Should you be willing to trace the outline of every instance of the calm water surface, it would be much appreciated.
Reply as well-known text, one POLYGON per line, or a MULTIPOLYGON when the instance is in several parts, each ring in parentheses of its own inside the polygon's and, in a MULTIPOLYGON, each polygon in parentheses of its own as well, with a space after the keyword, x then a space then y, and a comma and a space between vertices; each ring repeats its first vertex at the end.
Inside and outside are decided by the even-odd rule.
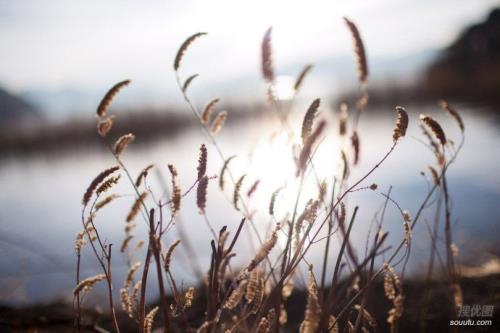
MULTIPOLYGON (((81 228, 80 214, 82 194, 94 176, 106 167, 113 165, 113 158, 103 151, 79 148, 73 152, 62 152, 57 155, 11 157, 0 162, 0 297, 1 302, 18 303, 64 298, 70 299, 75 267, 74 236, 81 228)), ((498 228, 500 221, 500 128, 497 119, 469 108, 462 112, 466 123, 466 141, 462 153, 450 170, 448 179, 452 200, 455 241, 460 249, 460 258, 465 262, 499 252, 496 241, 500 235, 498 228)), ((294 176, 295 170, 286 136, 273 134, 278 123, 269 117, 225 128, 219 137, 220 146, 226 157, 235 154, 239 156, 231 163, 234 177, 247 173, 243 189, 247 190, 255 180, 260 179, 259 187, 249 204, 249 210, 255 210, 255 226, 263 236, 272 222, 266 212, 271 193, 280 186, 287 186, 277 201, 278 216, 291 209, 298 184, 294 176)), ((379 190, 386 191, 392 185, 392 195, 403 208, 415 213, 430 186, 421 173, 434 161, 432 155, 418 139, 422 138, 417 122, 419 112, 432 112, 432 109, 408 108, 412 121, 407 136, 384 164, 364 184, 378 183, 379 190)), ((206 143, 209 148, 208 175, 218 175, 222 161, 199 128, 195 128, 180 136, 131 149, 124 154, 124 161, 134 176, 145 166, 155 162, 158 171, 151 172, 148 181, 159 198, 162 192, 159 173, 169 182, 167 164, 172 163, 178 168, 182 188, 187 189, 196 177, 196 164, 200 143, 206 143)), ((365 173, 383 156, 390 146, 394 119, 391 113, 384 116, 366 113, 361 120, 362 159, 360 166, 351 170, 351 179, 356 179, 365 173)), ((125 179, 114 190, 124 195, 102 211, 95 221, 100 233, 117 248, 123 238, 124 219, 135 198, 125 179)), ((189 236, 203 271, 208 268, 210 231, 196 208, 194 191, 183 199, 181 215, 177 221, 189 236)), ((366 236, 375 213, 379 212, 385 200, 380 194, 370 191, 358 191, 347 198, 350 213, 356 204, 361 207, 353 231, 353 240, 361 257, 364 252, 366 236)), ((242 216, 231 205, 233 186, 228 178, 226 192, 221 194, 215 179, 209 186, 207 215, 215 230, 226 224, 234 232, 242 216)), ((339 149, 345 144, 336 135, 336 123, 332 121, 326 138, 318 150, 314 161, 316 173, 320 179, 326 178, 329 184, 339 164, 339 149)), ((433 211, 432 207, 417 226, 414 235, 410 272, 416 273, 427 257, 429 246, 426 223, 432 222, 433 211)), ((185 252, 180 249, 173 263, 178 279, 188 286, 196 281, 185 252)), ((394 206, 389 205, 383 228, 390 232, 389 242, 396 245, 402 234, 401 220, 394 206)), ((238 255, 235 262, 243 265, 256 244, 248 225, 236 248, 238 255)), ((448 135, 458 143, 460 136, 453 121, 440 113, 435 116, 443 123, 448 135)), ((83 277, 95 274, 97 263, 87 248, 83 262, 83 277)), ((125 258, 117 252, 115 256, 117 288, 126 269, 125 258)), ((309 184, 302 192, 300 205, 318 193, 311 174, 309 184)), ((323 251, 323 243, 317 243, 308 256, 308 260, 319 265, 323 251)), ((136 219, 135 241, 145 236, 145 223, 140 217, 136 219)), ((179 237, 175 228, 167 236, 166 244, 179 237)), ((134 260, 143 260, 143 253, 139 252, 134 260)), ((290 127, 299 128, 293 121, 290 127)))

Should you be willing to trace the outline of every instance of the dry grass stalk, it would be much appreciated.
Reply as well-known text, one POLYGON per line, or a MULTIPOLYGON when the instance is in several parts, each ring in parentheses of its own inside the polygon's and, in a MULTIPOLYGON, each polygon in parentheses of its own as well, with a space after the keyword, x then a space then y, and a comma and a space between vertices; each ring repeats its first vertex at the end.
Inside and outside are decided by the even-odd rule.
POLYGON ((118 170, 120 168, 117 166, 115 166, 104 170, 95 177, 89 186, 84 194, 82 201, 82 205, 86 206, 90 200, 92 196, 92 195, 101 182, 110 175, 118 170))
POLYGON ((73 291, 74 294, 76 295, 82 292, 86 293, 90 291, 95 284, 106 279, 106 275, 104 274, 99 274, 94 276, 93 276, 80 281, 73 291))
POLYGON ((114 185, 117 184, 121 176, 122 175, 117 175, 119 176, 112 176, 110 177, 101 184, 96 190, 96 195, 98 195, 98 196, 107 191, 114 185))
POLYGON ((138 213, 140 209, 140 208, 148 194, 147 192, 144 192, 140 194, 140 195, 136 200, 130 210, 126 218, 126 222, 130 222, 134 220, 138 213))
POLYGON ((231 156, 225 160, 222 168, 221 169, 219 176, 219 186, 221 190, 224 190, 225 180, 225 174, 229 164, 231 160, 233 160, 236 156, 237 155, 232 155, 234 156, 231 156))
POLYGON ((351 143, 353 150, 354 154, 353 155, 353 164, 356 165, 357 165, 359 161, 360 151, 360 142, 359 137, 357 133, 357 131, 354 131, 351 136, 351 143))
POLYGON ((97 130, 99 135, 103 137, 104 137, 108 134, 111 129, 113 125, 114 119, 116 117, 112 116, 108 116, 103 119, 98 119, 97 126, 97 130))
POLYGON ((446 144, 446 136, 442 128, 438 122, 428 115, 421 114, 420 117, 421 121, 426 125, 427 125, 432 132, 443 146, 446 144))
POLYGON ((304 173, 312 151, 314 146, 317 142, 324 129, 326 125, 326 123, 323 119, 312 133, 307 139, 300 153, 299 158, 297 162, 297 171, 296 175, 298 176, 303 173, 304 173))
POLYGON ((276 244, 278 236, 278 234, 277 234, 280 229, 280 225, 278 223, 270 238, 263 243, 261 247, 247 267, 246 271, 250 272, 257 267, 257 266, 263 259, 267 257, 276 244))
POLYGON ((114 146, 114 151, 115 155, 120 156, 125 149, 126 149, 129 144, 135 140, 135 136, 131 133, 130 133, 120 137, 116 142, 114 146))
POLYGON ((238 204, 241 190, 243 182, 246 176, 246 174, 243 174, 238 180, 235 185, 235 187, 233 193, 233 204, 236 210, 239 210, 238 204))
POLYGON ((318 290, 316 282, 314 275, 312 271, 312 266, 310 266, 309 271, 308 294, 307 302, 304 319, 300 327, 300 333, 315 333, 318 329, 322 311, 320 302, 319 301, 318 290))
POLYGON ((96 112, 98 117, 105 117, 108 109, 115 95, 123 88, 132 82, 129 80, 124 80, 114 85, 105 95, 101 101, 98 107, 96 112))
POLYGON ((174 69, 176 72, 179 68, 184 55, 186 51, 193 42, 198 38, 208 33, 200 32, 192 35, 185 40, 179 49, 176 55, 174 62, 174 69))
POLYGON ((197 170, 197 179, 199 180, 204 176, 205 176, 207 168, 207 149, 205 145, 206 144, 202 144, 200 148, 197 170))
POLYGON ((266 31, 263 38, 262 43, 261 49, 262 55, 262 73, 265 80, 269 83, 274 83, 274 73, 272 57, 272 27, 269 27, 266 31))
POLYGON ((140 173, 137 178, 135 182, 135 186, 138 187, 142 184, 143 178, 144 180, 147 176, 149 172, 154 166, 154 164, 149 164, 151 165, 146 166, 140 173))
POLYGON ((307 111, 304 117, 302 125, 301 135, 303 144, 305 144, 309 136, 311 135, 313 123, 315 118, 316 118, 320 104, 320 99, 318 98, 312 102, 307 111))
POLYGON ((217 114, 215 119, 213 121, 211 127, 211 132, 214 136, 215 135, 220 132, 220 131, 224 125, 227 118, 228 113, 226 111, 222 111, 217 114))
POLYGON ((172 258, 173 253, 175 249, 181 242, 181 240, 177 240, 171 244, 168 249, 164 257, 164 268, 166 272, 169 272, 170 270, 170 266, 172 258))
POLYGON ((443 110, 445 110, 448 114, 454 118, 457 123, 459 127, 463 134, 465 128, 464 123, 460 115, 455 109, 451 107, 447 101, 443 100, 442 99, 439 103, 439 104, 443 110))
POLYGON ((368 69, 367 60, 365 52, 365 48, 358 29, 354 23, 347 18, 345 16, 344 20, 351 34, 353 40, 356 59, 358 71, 358 78, 361 83, 366 83, 368 78, 368 69))
POLYGON ((184 81, 184 83, 182 87, 182 92, 185 93, 191 84, 193 80, 199 76, 199 74, 195 74, 190 76, 184 81))
POLYGON ((200 214, 204 214, 205 212, 207 196, 208 177, 204 176, 199 180, 197 188, 197 204, 199 211, 200 214))
POLYGON ((294 84, 294 91, 297 93, 300 89, 302 85, 305 78, 311 70, 312 70, 313 66, 312 64, 307 64, 302 70, 298 76, 294 84))
POLYGON ((397 113, 397 119, 395 127, 393 131, 393 141, 396 142, 400 137, 404 137, 406 133, 409 121, 407 112, 406 111, 403 107, 397 106, 396 105, 395 110, 397 113))
POLYGON ((220 100, 219 98, 214 98, 216 99, 213 99, 206 104, 201 115, 201 120, 202 124, 207 125, 209 125, 210 124, 211 116, 215 106, 220 100))

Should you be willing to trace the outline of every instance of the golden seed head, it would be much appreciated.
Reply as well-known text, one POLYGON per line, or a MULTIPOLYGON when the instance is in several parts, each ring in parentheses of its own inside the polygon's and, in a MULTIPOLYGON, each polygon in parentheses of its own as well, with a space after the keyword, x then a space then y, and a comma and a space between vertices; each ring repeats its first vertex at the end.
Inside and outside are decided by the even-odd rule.
POLYGON ((114 146, 114 152, 117 156, 121 155, 124 150, 126 149, 129 144, 135 140, 135 136, 131 133, 130 133, 120 137, 116 142, 114 146))

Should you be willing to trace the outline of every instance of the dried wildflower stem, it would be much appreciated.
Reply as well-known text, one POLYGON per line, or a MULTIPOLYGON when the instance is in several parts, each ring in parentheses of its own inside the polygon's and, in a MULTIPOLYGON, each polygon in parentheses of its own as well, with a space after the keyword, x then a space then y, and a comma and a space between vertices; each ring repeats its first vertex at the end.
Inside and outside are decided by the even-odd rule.
MULTIPOLYGON (((377 272, 373 274, 369 282, 366 286, 361 289, 356 293, 351 298, 347 303, 345 307, 342 309, 337 318, 337 321, 357 299, 361 295, 365 292, 368 287, 384 270, 383 266, 377 272)), ((423 200, 411 224, 411 229, 413 229, 418 221, 422 213, 427 206, 433 195, 436 190, 439 186, 438 184, 434 184, 434 185, 429 191, 423 200)), ((463 146, 463 139, 461 144, 448 161, 443 168, 442 172, 445 172, 449 167, 456 159, 463 146)), ((386 262, 389 264, 394 260, 400 251, 404 246, 405 242, 403 239, 398 246, 391 255, 386 262)))
MULTIPOLYGON (((321 279, 320 290, 323 292, 324 290, 325 284, 326 274, 328 259, 330 245, 330 241, 332 232, 333 224, 334 222, 333 215, 330 215, 328 227, 327 237, 325 247, 323 258, 323 264, 321 272, 321 279)), ((333 207, 335 195, 336 178, 335 177, 332 187, 330 203, 330 208, 333 207)), ((322 299, 324 297, 323 293, 321 295, 322 299)))
MULTIPOLYGON (((78 332, 81 332, 81 310, 80 297, 80 293, 75 294, 76 300, 76 309, 75 324, 78 332)), ((80 282, 80 277, 81 257, 81 248, 77 249, 77 260, 76 277, 75 286, 77 286, 80 282)))
MULTIPOLYGON (((106 248, 101 241, 99 234, 93 223, 92 215, 89 220, 92 226, 102 253, 102 257, 98 252, 96 245, 94 244, 93 237, 87 227, 87 223, 85 219, 85 207, 83 207, 81 217, 82 226, 86 234, 94 254, 98 261, 106 277, 110 310, 112 318, 114 329, 116 333, 119 333, 120 331, 114 307, 112 282, 111 269, 111 243, 108 247, 108 251, 106 251, 106 248), (103 257, 107 260, 107 266, 102 258, 103 257)), ((96 198, 90 210, 91 213, 97 199, 96 198)))
POLYGON ((146 312, 145 314, 145 305, 146 301, 145 299, 146 295, 147 279, 151 257, 152 252, 150 246, 148 246, 142 274, 141 283, 140 299, 139 306, 139 311, 138 309, 139 315, 138 314, 139 320, 138 319, 139 324, 139 332, 144 333, 146 312))
POLYGON ((437 252, 436 247, 439 225, 439 217, 441 212, 442 206, 442 196, 439 196, 437 201, 435 214, 434 217, 434 223, 433 230, 431 233, 431 240, 432 244, 427 271, 427 275, 426 275, 424 292, 420 306, 419 320, 421 332, 427 332, 427 315, 428 311, 429 291, 433 273, 435 257, 437 252))
POLYGON ((149 241, 150 245, 155 261, 160 294, 160 304, 162 309, 165 328, 166 333, 171 331, 170 327, 169 310, 164 285, 161 263, 161 256, 160 251, 158 247, 158 240, 155 234, 154 219, 154 209, 151 209, 149 213, 149 241))
POLYGON ((289 228, 287 242, 285 247, 284 252, 281 269, 281 274, 284 274, 286 267, 289 263, 289 261, 291 254, 291 243, 293 236, 293 231, 295 226, 296 216, 297 218, 298 205, 302 191, 304 179, 304 173, 301 173, 300 181, 298 189, 295 200, 294 207, 292 215, 292 219, 289 223, 289 228))

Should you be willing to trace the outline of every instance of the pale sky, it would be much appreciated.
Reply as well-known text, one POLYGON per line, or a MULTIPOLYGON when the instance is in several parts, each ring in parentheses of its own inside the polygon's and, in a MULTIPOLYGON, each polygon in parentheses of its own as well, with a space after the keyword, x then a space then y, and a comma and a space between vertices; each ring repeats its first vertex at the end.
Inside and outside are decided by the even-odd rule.
POLYGON ((209 35, 198 42, 190 51, 184 64, 185 74, 201 73, 206 84, 239 78, 250 75, 260 76, 259 47, 262 36, 267 27, 274 26, 274 39, 275 61, 278 67, 300 63, 315 62, 332 57, 347 55, 352 52, 350 37, 341 19, 345 15, 357 23, 366 45, 369 57, 401 56, 428 49, 443 47, 450 43, 465 26, 483 19, 490 9, 500 4, 499 0, 380 0, 376 1, 312 0, 304 1, 282 0, 278 1, 264 0, 241 1, 229 0, 210 1, 202 0, 164 1, 156 0, 92 0, 78 1, 56 0, 45 1, 37 0, 12 1, 0 0, 0 41, 1 45, 0 84, 19 92, 31 89, 61 89, 70 88, 101 90, 124 78, 132 78, 140 87, 155 89, 164 86, 166 90, 173 88, 172 61, 178 47, 187 36, 199 31, 207 31, 209 35))

